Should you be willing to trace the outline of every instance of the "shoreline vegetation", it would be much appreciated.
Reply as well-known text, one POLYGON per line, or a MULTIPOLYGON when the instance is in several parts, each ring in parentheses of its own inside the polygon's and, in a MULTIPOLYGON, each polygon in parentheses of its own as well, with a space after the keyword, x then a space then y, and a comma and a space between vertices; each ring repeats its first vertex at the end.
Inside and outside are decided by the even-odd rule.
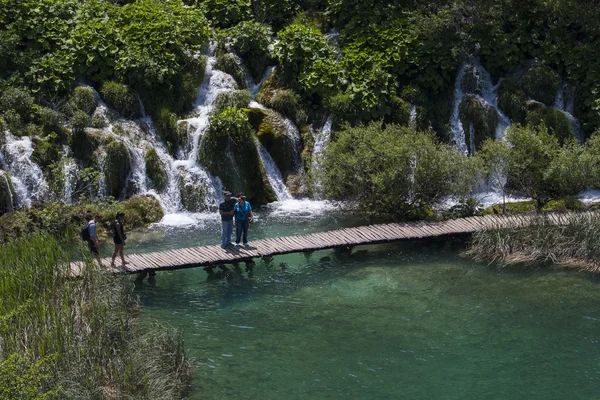
POLYGON ((528 224, 520 228, 502 229, 491 229, 474 233, 466 251, 462 254, 475 260, 497 265, 501 268, 511 265, 555 264, 563 267, 596 274, 600 272, 600 214, 574 214, 565 225, 558 226, 550 222, 544 214, 540 213, 528 224))
POLYGON ((191 361, 186 355, 181 332, 158 325, 141 327, 136 319, 140 309, 127 279, 102 272, 89 255, 89 250, 79 241, 40 233, 36 233, 0 246, 0 385, 0 399, 115 399, 120 398, 143 399, 180 399, 191 379, 191 361), (86 261, 81 279, 69 279, 69 261, 82 253, 86 261))

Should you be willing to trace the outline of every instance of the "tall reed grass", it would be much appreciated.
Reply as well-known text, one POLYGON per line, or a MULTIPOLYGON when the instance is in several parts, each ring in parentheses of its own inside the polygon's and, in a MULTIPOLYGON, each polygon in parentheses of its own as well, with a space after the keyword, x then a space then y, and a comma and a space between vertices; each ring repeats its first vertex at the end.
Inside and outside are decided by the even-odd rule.
POLYGON ((561 218, 562 224, 557 224, 549 219, 550 217, 540 214, 519 228, 499 229, 492 228, 474 234, 465 255, 481 261, 485 261, 507 265, 521 263, 527 264, 540 263, 552 263, 596 273, 600 272, 600 214, 590 213, 566 214, 561 218))
POLYGON ((78 242, 42 234, 35 234, 0 247, 0 374, 0 398, 33 398, 26 393, 37 393, 41 398, 82 399, 179 399, 190 380, 191 365, 185 354, 182 335, 178 332, 158 325, 142 330, 135 319, 140 308, 132 295, 130 283, 124 278, 104 273, 89 257, 89 251, 78 242), (74 280, 70 275, 69 264, 71 259, 80 259, 83 253, 86 266, 81 277, 74 280), (34 378, 19 381, 25 372, 34 378))

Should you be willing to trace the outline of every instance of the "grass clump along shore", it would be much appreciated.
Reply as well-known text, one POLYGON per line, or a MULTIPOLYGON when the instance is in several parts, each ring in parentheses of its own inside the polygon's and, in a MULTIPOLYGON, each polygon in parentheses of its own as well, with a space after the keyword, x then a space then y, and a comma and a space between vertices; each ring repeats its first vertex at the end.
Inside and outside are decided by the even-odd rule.
POLYGON ((522 264, 529 265, 544 263, 550 263, 595 273, 600 272, 600 215, 588 213, 582 214, 567 214, 563 217, 564 223, 560 225, 553 224, 547 215, 540 214, 519 228, 501 229, 490 229, 478 232, 474 234, 465 255, 479 261, 485 261, 502 265, 522 264))
POLYGON ((0 247, 0 377, 0 399, 180 399, 191 377, 191 364, 185 353, 180 332, 160 326, 140 328, 136 319, 138 307, 127 282, 121 278, 102 273, 91 260, 87 259, 81 277, 76 279, 70 276, 69 261, 80 252, 89 253, 76 242, 44 234, 33 234, 0 247))

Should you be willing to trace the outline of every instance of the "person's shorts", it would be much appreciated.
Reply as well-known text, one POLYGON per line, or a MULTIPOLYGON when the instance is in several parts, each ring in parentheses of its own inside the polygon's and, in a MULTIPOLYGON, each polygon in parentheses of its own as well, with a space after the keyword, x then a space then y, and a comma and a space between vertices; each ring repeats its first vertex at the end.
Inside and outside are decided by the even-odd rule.
POLYGON ((89 241, 89 245, 91 253, 94 255, 99 255, 99 250, 96 245, 93 241, 89 241))
POLYGON ((119 236, 113 236, 113 240, 114 244, 119 245, 123 243, 123 242, 119 236))

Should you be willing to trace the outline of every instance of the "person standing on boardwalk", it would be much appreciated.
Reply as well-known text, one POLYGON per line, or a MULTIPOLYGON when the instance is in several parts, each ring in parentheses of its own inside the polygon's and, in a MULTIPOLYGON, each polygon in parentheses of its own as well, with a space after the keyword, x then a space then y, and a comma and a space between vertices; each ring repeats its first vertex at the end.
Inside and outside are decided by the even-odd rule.
POLYGON ((252 208, 249 202, 246 201, 246 197, 244 193, 240 193, 238 197, 238 201, 234 208, 235 213, 236 227, 236 246, 239 246, 240 242, 240 239, 243 239, 244 246, 248 246, 248 232, 249 224, 253 222, 253 215, 252 208))
POLYGON ((87 225, 87 229, 88 241, 89 247, 92 254, 96 259, 99 265, 102 266, 102 265, 99 253, 99 242, 97 234, 97 223, 102 221, 103 218, 101 214, 96 214, 93 219, 90 220, 87 225))
POLYGON ((122 212, 118 212, 116 215, 113 228, 113 241, 115 245, 114 252, 113 251, 111 266, 115 267, 115 260, 118 254, 120 257, 123 265, 129 264, 124 258, 124 248, 125 244, 126 236, 123 225, 123 218, 125 214, 122 212))
POLYGON ((222 225, 221 248, 225 248, 231 245, 231 237, 233 229, 234 208, 236 204, 236 199, 232 197, 232 193, 228 191, 224 191, 224 201, 219 204, 219 213, 221 217, 222 225))

